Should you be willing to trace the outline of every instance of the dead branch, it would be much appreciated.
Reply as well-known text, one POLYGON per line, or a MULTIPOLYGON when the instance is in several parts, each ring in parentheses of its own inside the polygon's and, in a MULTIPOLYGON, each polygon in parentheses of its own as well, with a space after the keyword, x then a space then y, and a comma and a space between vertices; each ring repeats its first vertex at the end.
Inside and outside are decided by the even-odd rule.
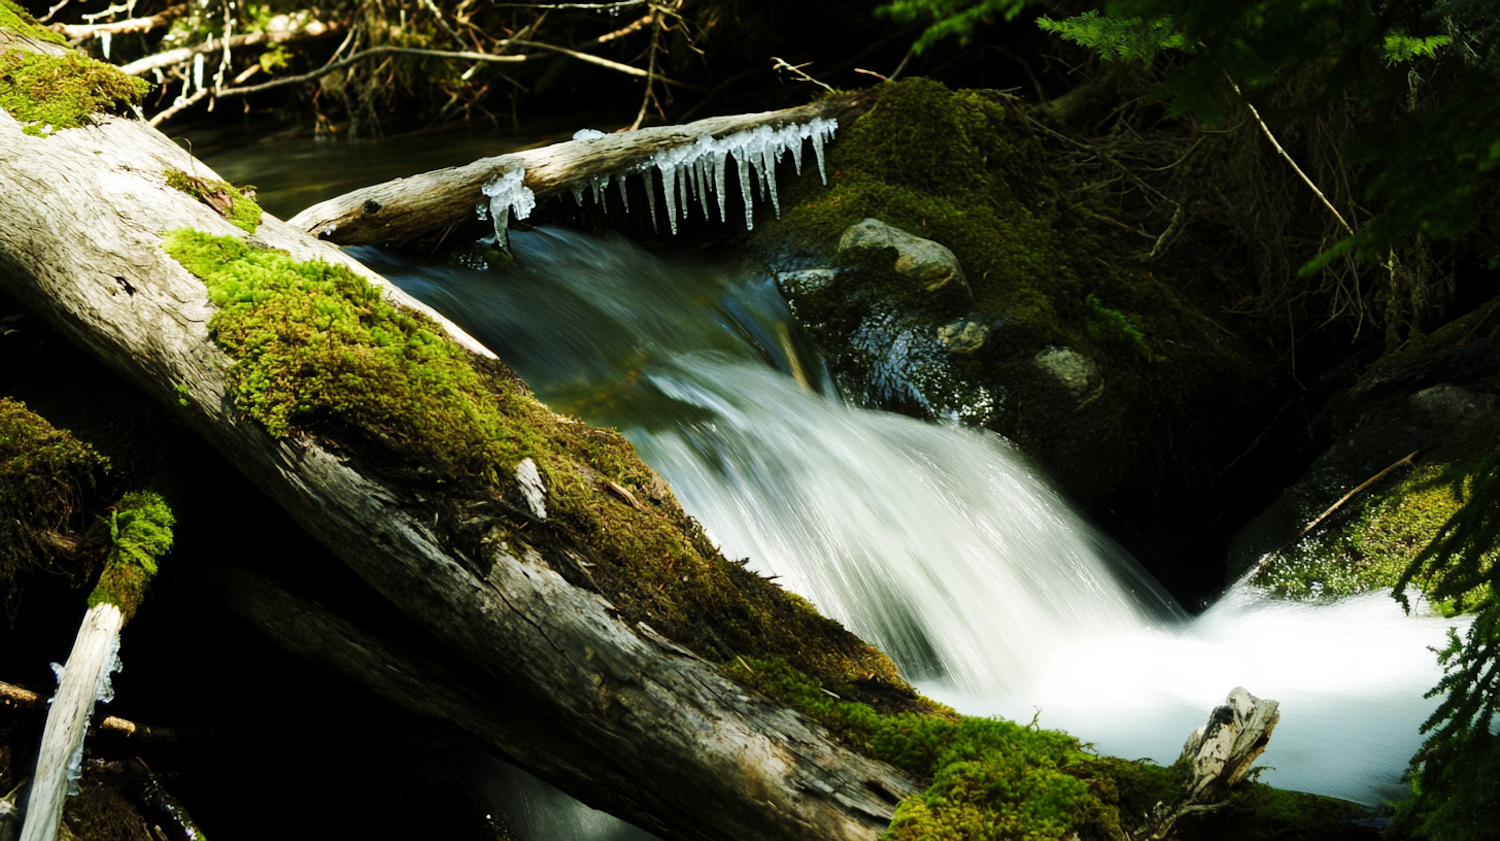
POLYGON ((105 35, 115 35, 149 31, 156 28, 167 25, 187 10, 187 4, 176 4, 154 15, 98 24, 54 24, 50 28, 75 42, 80 42, 105 35))

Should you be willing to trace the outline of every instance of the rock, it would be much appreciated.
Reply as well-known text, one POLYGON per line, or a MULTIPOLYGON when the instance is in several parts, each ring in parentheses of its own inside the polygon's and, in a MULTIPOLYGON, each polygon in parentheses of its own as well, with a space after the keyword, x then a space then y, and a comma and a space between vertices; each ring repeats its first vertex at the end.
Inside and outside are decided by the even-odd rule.
POLYGON ((1451 428, 1462 428, 1483 415, 1494 410, 1500 403, 1500 397, 1491 394, 1477 395, 1448 383, 1443 383, 1413 394, 1409 399, 1412 405, 1429 416, 1435 426, 1451 428))
POLYGON ((818 293, 830 287, 838 275, 836 270, 827 268, 815 268, 795 271, 780 272, 776 274, 777 281, 784 294, 794 298, 798 296, 818 293))
POLYGON ((925 290, 931 292, 946 288, 961 290, 965 297, 972 297, 967 281, 956 257, 948 248, 934 241, 918 237, 872 218, 868 218, 844 230, 837 249, 840 254, 890 248, 896 249, 898 256, 894 267, 897 274, 922 284, 925 290))
POLYGON ((1103 394, 1104 384, 1096 363, 1067 347, 1049 346, 1034 356, 1034 363, 1051 377, 1078 401, 1077 407, 1082 408, 1099 398, 1103 394))
POLYGON ((950 353, 961 354, 970 354, 981 348, 989 334, 990 327, 982 322, 966 319, 960 319, 937 328, 938 338, 947 348, 950 353))

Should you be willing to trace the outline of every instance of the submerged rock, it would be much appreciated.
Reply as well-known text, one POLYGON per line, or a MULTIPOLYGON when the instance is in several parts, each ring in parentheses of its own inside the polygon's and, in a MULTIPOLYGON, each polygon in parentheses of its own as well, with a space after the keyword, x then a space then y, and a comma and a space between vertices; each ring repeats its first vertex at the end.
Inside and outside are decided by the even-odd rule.
POLYGON ((960 319, 938 328, 937 334, 939 339, 947 348, 950 353, 961 354, 971 354, 981 348, 989 334, 989 326, 981 322, 967 319, 960 319))

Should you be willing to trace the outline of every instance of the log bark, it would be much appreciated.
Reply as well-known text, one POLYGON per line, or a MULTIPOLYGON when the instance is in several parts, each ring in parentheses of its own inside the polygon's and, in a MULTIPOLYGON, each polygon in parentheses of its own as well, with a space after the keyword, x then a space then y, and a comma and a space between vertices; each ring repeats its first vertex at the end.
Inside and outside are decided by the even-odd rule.
POLYGON ((657 152, 694 143, 703 135, 722 137, 764 126, 771 128, 806 123, 819 116, 845 125, 872 106, 873 94, 867 91, 830 96, 808 105, 771 112, 710 118, 681 126, 656 127, 612 134, 595 140, 564 142, 416 175, 357 190, 306 208, 287 221, 291 225, 339 245, 382 244, 402 241, 476 218, 475 206, 483 197, 480 189, 490 178, 522 167, 525 171, 524 184, 540 199, 560 194, 574 186, 588 187, 591 178, 621 173, 645 163, 657 152))
MULTIPOLYGON (((476 563, 450 540, 416 491, 392 483, 310 435, 274 438, 235 409, 224 382, 231 360, 210 339, 206 324, 213 312, 204 285, 161 250, 161 232, 186 226, 217 235, 246 236, 206 206, 164 184, 167 167, 209 178, 218 177, 158 133, 137 122, 104 116, 92 127, 59 131, 46 139, 26 135, 10 114, 0 113, 0 287, 166 407, 211 444, 372 586, 457 652, 510 688, 567 739, 539 739, 532 747, 553 760, 553 781, 577 798, 670 839, 874 839, 885 829, 897 802, 917 789, 906 775, 843 749, 816 723, 729 680, 717 667, 643 627, 628 628, 602 596, 570 585, 553 567, 549 546, 509 540, 476 563)), ((417 304, 344 254, 266 215, 255 238, 300 260, 320 259, 347 265, 405 306, 417 304)), ((480 353, 482 347, 449 325, 456 339, 480 353)))

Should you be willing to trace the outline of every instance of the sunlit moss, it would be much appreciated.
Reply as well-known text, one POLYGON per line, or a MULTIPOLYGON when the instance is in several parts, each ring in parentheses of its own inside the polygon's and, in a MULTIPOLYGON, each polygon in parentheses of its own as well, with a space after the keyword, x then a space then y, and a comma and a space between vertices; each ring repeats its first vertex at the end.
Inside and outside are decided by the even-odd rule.
POLYGON ((85 126, 94 114, 120 107, 139 103, 149 86, 144 80, 127 76, 114 67, 70 52, 60 56, 47 55, 12 49, 0 56, 0 105, 22 123, 25 133, 45 137, 54 131, 85 126))
POLYGON ((166 185, 193 197, 213 209, 222 216, 248 233, 255 233, 263 211, 254 199, 254 187, 239 188, 227 182, 214 179, 203 178, 172 168, 165 172, 166 185))
POLYGON ((916 703, 890 660, 794 595, 721 555, 623 436, 554 415, 503 366, 463 350, 424 314, 387 304, 376 287, 343 266, 295 260, 283 252, 251 246, 237 239, 180 229, 163 237, 166 251, 204 281, 217 311, 208 325, 213 338, 235 359, 226 380, 237 407, 276 435, 311 433, 359 446, 367 456, 384 452, 391 475, 422 483, 425 496, 451 498, 465 520, 474 519, 475 504, 509 488, 521 459, 534 459, 547 487, 547 518, 541 523, 501 519, 487 521, 487 541, 516 544, 543 541, 584 562, 557 570, 576 585, 600 592, 631 627, 640 622, 713 660, 760 654, 783 657, 800 669, 832 681, 864 681, 881 692, 916 703))
POLYGON ((109 516, 110 550, 98 583, 88 601, 90 608, 102 603, 114 604, 128 621, 134 616, 143 601, 146 589, 158 570, 158 559, 172 547, 175 519, 169 507, 159 495, 149 492, 133 492, 125 495, 114 507, 109 516))

